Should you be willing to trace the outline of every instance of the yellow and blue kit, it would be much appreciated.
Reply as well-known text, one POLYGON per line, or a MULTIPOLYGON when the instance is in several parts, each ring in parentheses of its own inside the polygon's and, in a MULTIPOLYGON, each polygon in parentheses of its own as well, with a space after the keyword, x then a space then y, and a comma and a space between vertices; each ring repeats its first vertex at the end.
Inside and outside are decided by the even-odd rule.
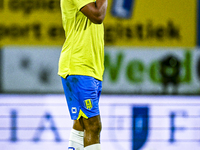
POLYGON ((103 24, 95 24, 90 21, 80 10, 83 6, 95 1, 93 0, 61 0, 61 7, 63 27, 65 31, 66 40, 63 45, 59 61, 58 73, 61 77, 64 90, 71 117, 71 119, 76 120, 82 116, 88 118, 99 115, 99 106, 98 106, 100 94, 101 93, 103 76, 104 68, 104 29, 103 24))

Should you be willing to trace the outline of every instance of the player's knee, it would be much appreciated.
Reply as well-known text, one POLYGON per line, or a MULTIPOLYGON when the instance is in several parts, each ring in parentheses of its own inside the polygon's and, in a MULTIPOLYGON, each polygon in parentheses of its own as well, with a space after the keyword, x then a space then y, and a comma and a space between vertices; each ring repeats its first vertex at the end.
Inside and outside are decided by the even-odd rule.
POLYGON ((101 123, 97 122, 99 123, 95 123, 93 124, 88 126, 86 130, 96 134, 99 134, 101 132, 102 128, 102 127, 101 123))
POLYGON ((94 132, 100 133, 102 129, 102 127, 101 123, 99 123, 95 125, 94 128, 94 132))

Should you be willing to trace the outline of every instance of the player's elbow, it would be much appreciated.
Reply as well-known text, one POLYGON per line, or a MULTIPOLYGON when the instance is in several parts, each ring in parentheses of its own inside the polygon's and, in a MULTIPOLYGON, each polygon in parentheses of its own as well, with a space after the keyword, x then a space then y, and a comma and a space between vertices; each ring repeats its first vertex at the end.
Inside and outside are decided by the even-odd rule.
POLYGON ((103 23, 103 19, 102 21, 100 20, 99 20, 95 22, 95 24, 99 24, 103 23))
POLYGON ((98 17, 100 18, 95 18, 92 22, 96 24, 100 24, 103 23, 104 18, 102 18, 98 17))
POLYGON ((105 15, 99 14, 101 15, 96 15, 95 17, 91 19, 92 22, 96 24, 100 24, 104 22, 103 21, 105 17, 105 15))

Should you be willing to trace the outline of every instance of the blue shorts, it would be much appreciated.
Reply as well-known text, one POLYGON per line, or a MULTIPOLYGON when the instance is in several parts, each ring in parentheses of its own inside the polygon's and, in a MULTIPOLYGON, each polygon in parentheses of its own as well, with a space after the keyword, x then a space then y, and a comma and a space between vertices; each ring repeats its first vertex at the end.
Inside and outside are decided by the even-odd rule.
POLYGON ((89 76, 75 75, 69 75, 71 76, 67 76, 65 79, 61 77, 62 82, 64 91, 66 98, 70 114, 72 120, 78 120, 81 116, 87 119, 98 115, 100 114, 99 109, 99 100, 102 88, 102 81, 100 81, 94 78, 89 76))

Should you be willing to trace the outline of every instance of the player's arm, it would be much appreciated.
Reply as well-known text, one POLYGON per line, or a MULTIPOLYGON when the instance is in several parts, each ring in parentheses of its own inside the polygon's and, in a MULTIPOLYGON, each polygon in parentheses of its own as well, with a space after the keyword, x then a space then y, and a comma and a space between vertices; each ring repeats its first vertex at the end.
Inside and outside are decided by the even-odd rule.
POLYGON ((105 17, 107 8, 107 0, 96 0, 96 2, 93 2, 88 4, 81 8, 81 12, 90 19, 93 23, 97 24, 101 24, 103 21, 105 17))

